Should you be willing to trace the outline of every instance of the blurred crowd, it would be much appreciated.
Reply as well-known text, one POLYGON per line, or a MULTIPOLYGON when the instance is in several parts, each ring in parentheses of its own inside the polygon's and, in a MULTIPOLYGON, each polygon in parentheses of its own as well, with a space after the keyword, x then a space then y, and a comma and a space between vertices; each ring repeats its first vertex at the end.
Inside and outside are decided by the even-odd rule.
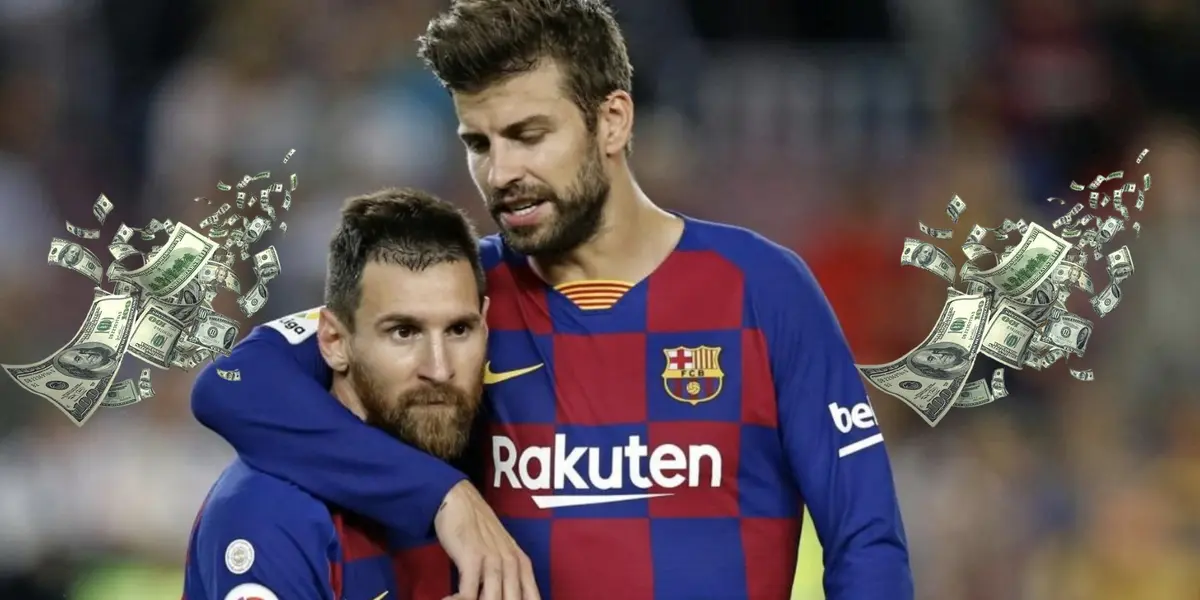
MULTIPOLYGON (((874 402, 893 458, 921 600, 1183 600, 1200 597, 1200 375, 1189 371, 1200 363, 1200 283, 1194 261, 1200 252, 1200 87, 1190 83, 1200 64, 1200 5, 1193 0, 873 0, 782 3, 774 0, 615 0, 636 67, 637 135, 634 169, 654 201, 693 216, 745 225, 799 251, 825 287, 860 363, 887 362, 923 340, 945 297, 945 283, 898 265, 903 237, 917 235, 917 220, 946 228, 945 203, 957 193, 968 205, 950 254, 973 222, 994 228, 1004 218, 1050 221, 1065 209, 1045 198, 1065 195, 1067 184, 1120 169, 1154 174, 1138 238, 1123 232, 1137 268, 1120 307, 1101 323, 1081 297, 1070 308, 1098 322, 1087 357, 1070 365, 1095 370, 1096 382, 1078 383, 1060 364, 1044 372, 1009 372, 1010 397, 983 408, 954 411, 934 430, 894 399, 875 393, 874 402), (1144 147, 1151 152, 1141 167, 1133 160, 1144 147)), ((91 283, 42 259, 66 220, 90 223, 92 202, 102 191, 117 205, 99 242, 107 243, 114 222, 199 221, 213 209, 197 196, 216 196, 215 182, 269 169, 296 171, 300 181, 285 234, 270 233, 284 264, 267 306, 241 329, 320 303, 326 241, 342 198, 388 185, 422 186, 463 204, 489 232, 490 223, 467 176, 448 97, 414 57, 414 39, 444 0, 0 0, 0 330, 4 363, 31 363, 56 350, 74 333, 91 299, 91 283), (291 147, 298 151, 285 168, 279 162, 291 147)), ((191 418, 187 404, 191 373, 155 371, 155 398, 127 408, 104 409, 80 430, 47 403, 0 380, 0 599, 178 598, 183 551, 196 509, 232 450, 191 418)), ((808 531, 795 597, 821 598, 819 550, 808 531)), ((221 297, 217 308, 238 316, 232 297, 221 297)))

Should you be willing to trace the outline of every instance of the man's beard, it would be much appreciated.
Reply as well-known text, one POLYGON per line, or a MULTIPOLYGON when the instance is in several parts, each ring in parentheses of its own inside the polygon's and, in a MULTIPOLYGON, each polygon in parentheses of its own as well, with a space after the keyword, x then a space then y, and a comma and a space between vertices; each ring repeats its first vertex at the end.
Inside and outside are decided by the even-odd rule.
POLYGON ((568 188, 564 197, 560 197, 546 186, 515 186, 493 191, 488 208, 506 244, 526 256, 557 256, 572 251, 595 237, 602 225, 603 213, 612 186, 603 170, 598 149, 593 146, 575 180, 568 188), (506 227, 502 222, 503 202, 513 198, 528 199, 552 204, 554 211, 553 220, 547 224, 528 226, 506 227))
POLYGON ((471 428, 481 400, 482 382, 476 382, 467 392, 448 384, 436 382, 427 383, 418 388, 407 391, 394 400, 385 398, 382 387, 365 366, 355 360, 350 367, 351 381, 366 413, 365 423, 381 429, 400 440, 439 458, 450 460, 461 454, 469 439, 471 428))

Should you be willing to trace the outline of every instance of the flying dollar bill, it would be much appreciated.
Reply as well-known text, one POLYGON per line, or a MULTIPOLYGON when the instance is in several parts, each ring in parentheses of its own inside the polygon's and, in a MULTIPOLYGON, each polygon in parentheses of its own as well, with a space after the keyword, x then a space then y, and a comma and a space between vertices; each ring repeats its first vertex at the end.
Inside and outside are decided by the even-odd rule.
POLYGON ((1010 300, 1009 304, 1002 306, 994 312, 986 327, 980 351, 1000 363, 1014 369, 1020 369, 1028 346, 1038 326, 1034 321, 1026 317, 1013 306, 1010 300))
POLYGON ((1005 296, 1021 298, 1035 290, 1065 258, 1072 244, 1034 222, 1028 227, 1028 232, 1008 256, 993 268, 975 273, 970 278, 989 285, 1005 296))
POLYGON ((934 274, 953 284, 956 276, 956 266, 948 254, 932 244, 911 238, 905 238, 901 259, 901 266, 913 266, 934 274))
POLYGON ((860 373, 877 389, 902 401, 915 411, 931 426, 936 426, 953 405, 966 381, 981 346, 990 302, 988 297, 962 295, 947 300, 934 328, 923 342, 903 357, 887 364, 858 366, 860 373))
POLYGON ((101 261, 90 251, 73 242, 59 238, 52 238, 51 247, 47 260, 49 264, 59 266, 73 271, 87 277, 95 283, 100 285, 104 271, 101 261))
POLYGON ((183 224, 178 224, 168 241, 153 258, 148 257, 146 265, 126 273, 124 279, 135 283, 153 297, 166 297, 178 292, 198 275, 200 270, 211 257, 218 247, 216 243, 183 224))
POLYGON ((82 426, 101 405, 121 365, 129 340, 135 317, 135 300, 127 296, 106 296, 94 300, 80 328, 67 344, 42 361, 26 365, 1 365, 9 376, 26 390, 47 400, 69 417, 78 426, 82 426))

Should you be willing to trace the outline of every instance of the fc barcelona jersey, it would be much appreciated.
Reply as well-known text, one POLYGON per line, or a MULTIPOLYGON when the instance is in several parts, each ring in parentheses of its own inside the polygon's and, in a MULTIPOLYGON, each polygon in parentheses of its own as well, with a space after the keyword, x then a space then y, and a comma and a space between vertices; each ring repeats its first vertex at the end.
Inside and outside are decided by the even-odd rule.
MULTIPOLYGON (((783 600, 790 597, 803 507, 807 506, 822 544, 827 600, 910 600, 913 594, 905 537, 883 438, 841 330, 809 270, 795 254, 747 230, 687 218, 678 246, 649 277, 639 282, 590 281, 550 287, 533 272, 527 259, 493 236, 480 242, 489 294, 489 352, 484 375, 487 420, 472 455, 481 465, 480 489, 532 562, 542 598, 549 600, 783 600)), ((453 467, 396 442, 328 400, 328 376, 309 323, 292 316, 258 329, 215 367, 240 370, 241 380, 229 383, 207 368, 193 390, 193 412, 258 468, 292 482, 322 498, 415 536, 427 533, 446 491, 465 477, 453 467)))
POLYGON ((885 539, 897 543, 900 534, 882 440, 836 326, 794 327, 790 323, 832 319, 792 254, 743 229, 690 220, 675 251, 646 279, 633 285, 598 281, 551 289, 531 269, 526 258, 490 237, 482 246, 491 300, 486 381, 490 413, 484 494, 520 545, 530 554, 544 593, 552 598, 788 598, 794 575, 804 491, 817 498, 839 490, 803 486, 802 473, 811 462, 825 473, 807 479, 824 485, 847 486, 836 478, 872 477, 887 500, 872 502, 887 519, 885 539), (837 430, 837 410, 860 406, 859 423, 845 432, 837 430), (789 362, 804 344, 834 368, 789 362), (839 448, 859 443, 864 457, 838 457, 839 448), (816 380, 788 390, 789 380, 798 375, 816 380))

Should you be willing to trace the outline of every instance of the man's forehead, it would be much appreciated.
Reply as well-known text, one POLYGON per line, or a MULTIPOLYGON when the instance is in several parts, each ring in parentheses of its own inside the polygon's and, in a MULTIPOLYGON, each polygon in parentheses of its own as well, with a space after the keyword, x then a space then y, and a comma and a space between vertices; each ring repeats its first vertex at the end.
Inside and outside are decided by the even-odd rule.
POLYGON ((412 269, 404 265, 379 261, 369 261, 364 269, 361 285, 361 297, 360 310, 371 314, 391 312, 401 309, 406 313, 415 314, 420 313, 433 314, 445 311, 460 312, 464 306, 476 306, 479 292, 473 269, 466 260, 453 260, 436 263, 421 269, 412 269))
POLYGON ((563 87, 560 73, 555 63, 547 62, 532 71, 515 75, 475 93, 454 93, 454 103, 460 122, 460 131, 478 131, 499 130, 532 117, 541 115, 550 118, 555 118, 573 106, 563 87))

